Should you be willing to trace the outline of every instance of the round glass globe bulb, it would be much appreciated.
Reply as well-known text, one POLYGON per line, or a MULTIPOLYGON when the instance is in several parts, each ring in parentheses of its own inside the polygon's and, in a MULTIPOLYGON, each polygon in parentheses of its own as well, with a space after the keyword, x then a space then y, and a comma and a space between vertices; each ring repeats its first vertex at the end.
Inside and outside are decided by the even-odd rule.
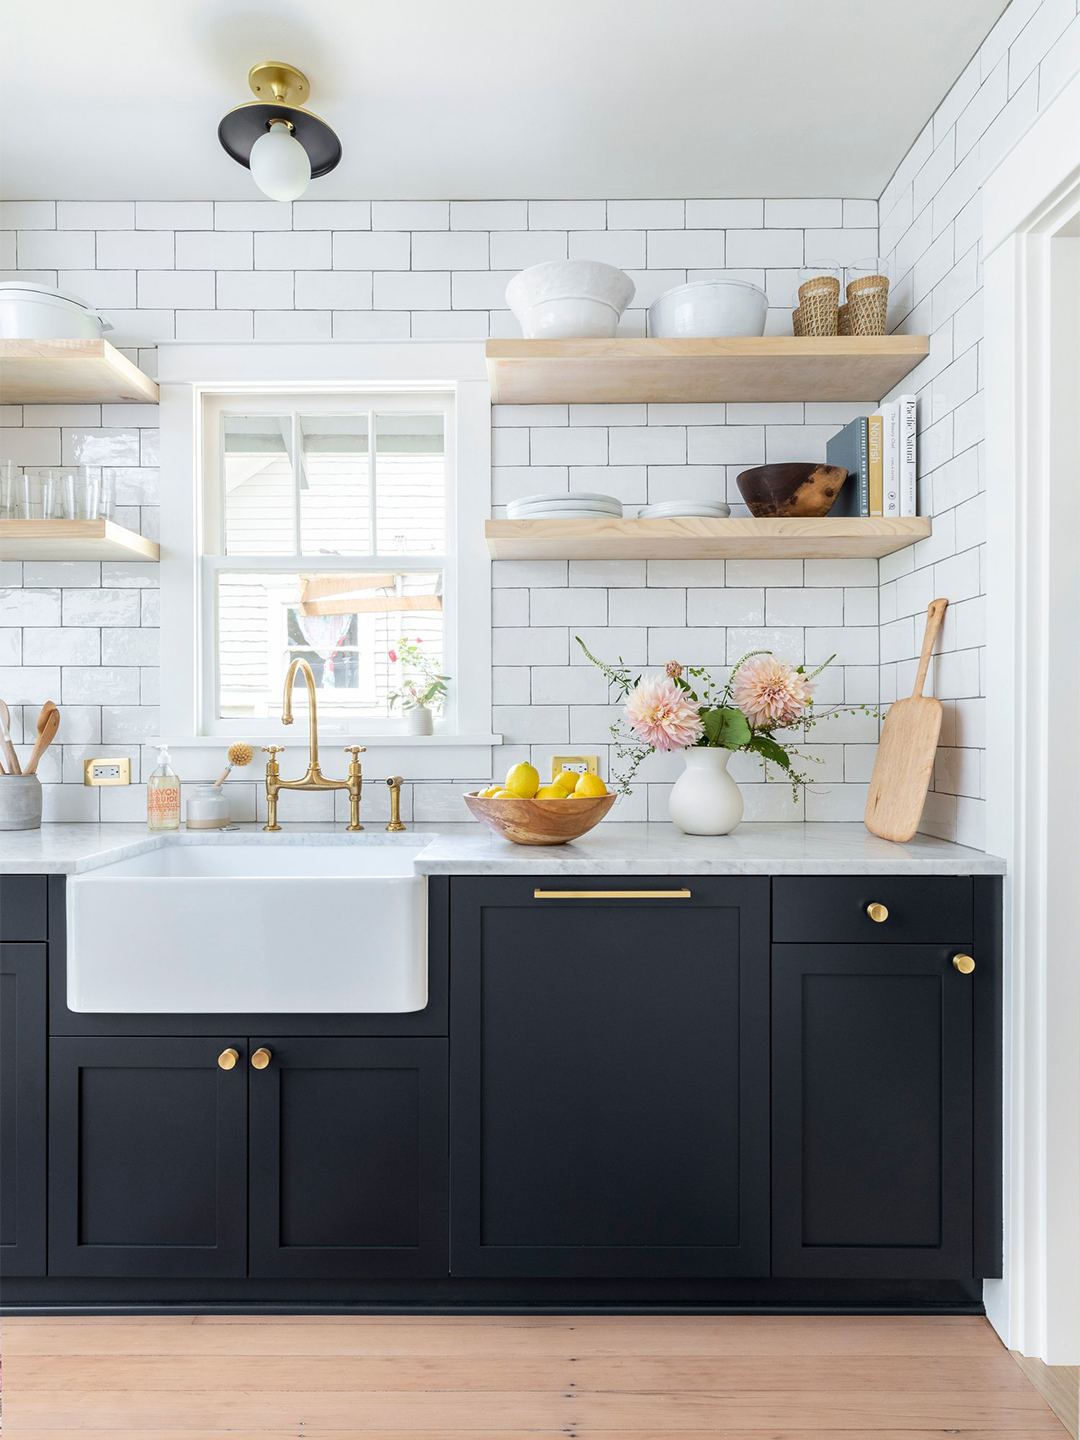
POLYGON ((306 152, 284 123, 272 124, 269 129, 255 141, 250 154, 249 163, 252 176, 259 189, 273 201, 291 201, 301 197, 311 180, 311 164, 306 152))

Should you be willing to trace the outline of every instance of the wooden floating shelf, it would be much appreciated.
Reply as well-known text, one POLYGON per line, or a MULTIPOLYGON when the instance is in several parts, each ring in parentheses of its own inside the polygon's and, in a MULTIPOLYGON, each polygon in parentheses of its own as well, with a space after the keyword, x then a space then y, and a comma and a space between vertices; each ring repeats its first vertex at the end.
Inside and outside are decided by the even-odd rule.
POLYGON ((28 340, 24 339, 0 339, 0 396, 5 404, 69 403, 157 403, 159 396, 158 385, 106 340, 79 339, 28 340))
POLYGON ((82 521, 54 520, 0 520, 0 557, 6 560, 39 560, 56 561, 79 560, 160 561, 160 548, 158 544, 108 520, 101 519, 82 521))
POLYGON ((543 520, 488 520, 484 529, 491 555, 498 559, 590 559, 815 558, 879 558, 931 535, 930 518, 749 518, 708 519, 687 517, 679 519, 543 520))
POLYGON ((875 337, 801 337, 775 336, 710 339, 488 340, 485 352, 493 404, 580 403, 841 401, 874 403, 905 377, 929 352, 928 336, 890 335, 875 337))

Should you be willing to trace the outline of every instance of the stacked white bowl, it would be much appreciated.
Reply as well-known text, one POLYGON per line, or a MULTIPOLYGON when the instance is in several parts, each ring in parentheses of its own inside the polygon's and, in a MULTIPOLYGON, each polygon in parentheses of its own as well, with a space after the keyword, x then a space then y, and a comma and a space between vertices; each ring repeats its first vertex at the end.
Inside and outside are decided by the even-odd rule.
POLYGON ((582 492, 568 494, 543 494, 526 497, 507 503, 507 517, 511 519, 595 519, 621 518, 623 514, 621 502, 607 495, 582 492))
POLYGON ((690 500, 683 501, 673 500, 646 505, 639 510, 637 518, 726 518, 730 516, 730 506, 722 502, 717 502, 690 500))

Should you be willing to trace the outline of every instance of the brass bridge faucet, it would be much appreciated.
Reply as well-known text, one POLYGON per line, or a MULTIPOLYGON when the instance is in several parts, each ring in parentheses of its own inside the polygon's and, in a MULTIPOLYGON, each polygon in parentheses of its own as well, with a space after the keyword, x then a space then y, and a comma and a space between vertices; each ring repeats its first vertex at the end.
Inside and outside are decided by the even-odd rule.
POLYGON ((274 745, 262 747, 269 756, 266 773, 266 787, 268 822, 264 827, 264 831, 281 831, 277 821, 278 792, 286 789, 317 791, 347 789, 350 801, 350 819, 347 831, 362 831, 359 814, 362 785, 362 771, 358 756, 366 748, 357 746, 343 747, 352 756, 347 779, 333 780, 325 778, 319 769, 316 688, 312 670, 305 660, 298 658, 291 663, 285 679, 282 714, 282 724, 293 724, 292 705, 292 691, 295 674, 300 669, 307 686, 309 719, 309 763, 304 776, 296 780, 281 780, 276 756, 284 747, 274 745))

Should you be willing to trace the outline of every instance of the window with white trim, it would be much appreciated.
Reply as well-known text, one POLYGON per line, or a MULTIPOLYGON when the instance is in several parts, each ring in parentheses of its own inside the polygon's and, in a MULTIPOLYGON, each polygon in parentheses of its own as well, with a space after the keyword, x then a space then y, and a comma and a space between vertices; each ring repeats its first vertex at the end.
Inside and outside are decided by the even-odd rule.
MULTIPOLYGON (((400 730, 400 710, 392 710, 389 698, 417 674, 404 668, 399 641, 406 637, 437 672, 454 675, 458 620, 451 515, 454 493, 454 394, 422 390, 364 393, 207 393, 202 396, 201 575, 199 730, 205 736, 264 732, 280 715, 284 674, 295 657, 309 662, 318 688, 320 719, 333 731, 337 719, 359 734, 376 735, 400 730)), ((452 684, 443 724, 453 729, 456 707, 452 684)))

